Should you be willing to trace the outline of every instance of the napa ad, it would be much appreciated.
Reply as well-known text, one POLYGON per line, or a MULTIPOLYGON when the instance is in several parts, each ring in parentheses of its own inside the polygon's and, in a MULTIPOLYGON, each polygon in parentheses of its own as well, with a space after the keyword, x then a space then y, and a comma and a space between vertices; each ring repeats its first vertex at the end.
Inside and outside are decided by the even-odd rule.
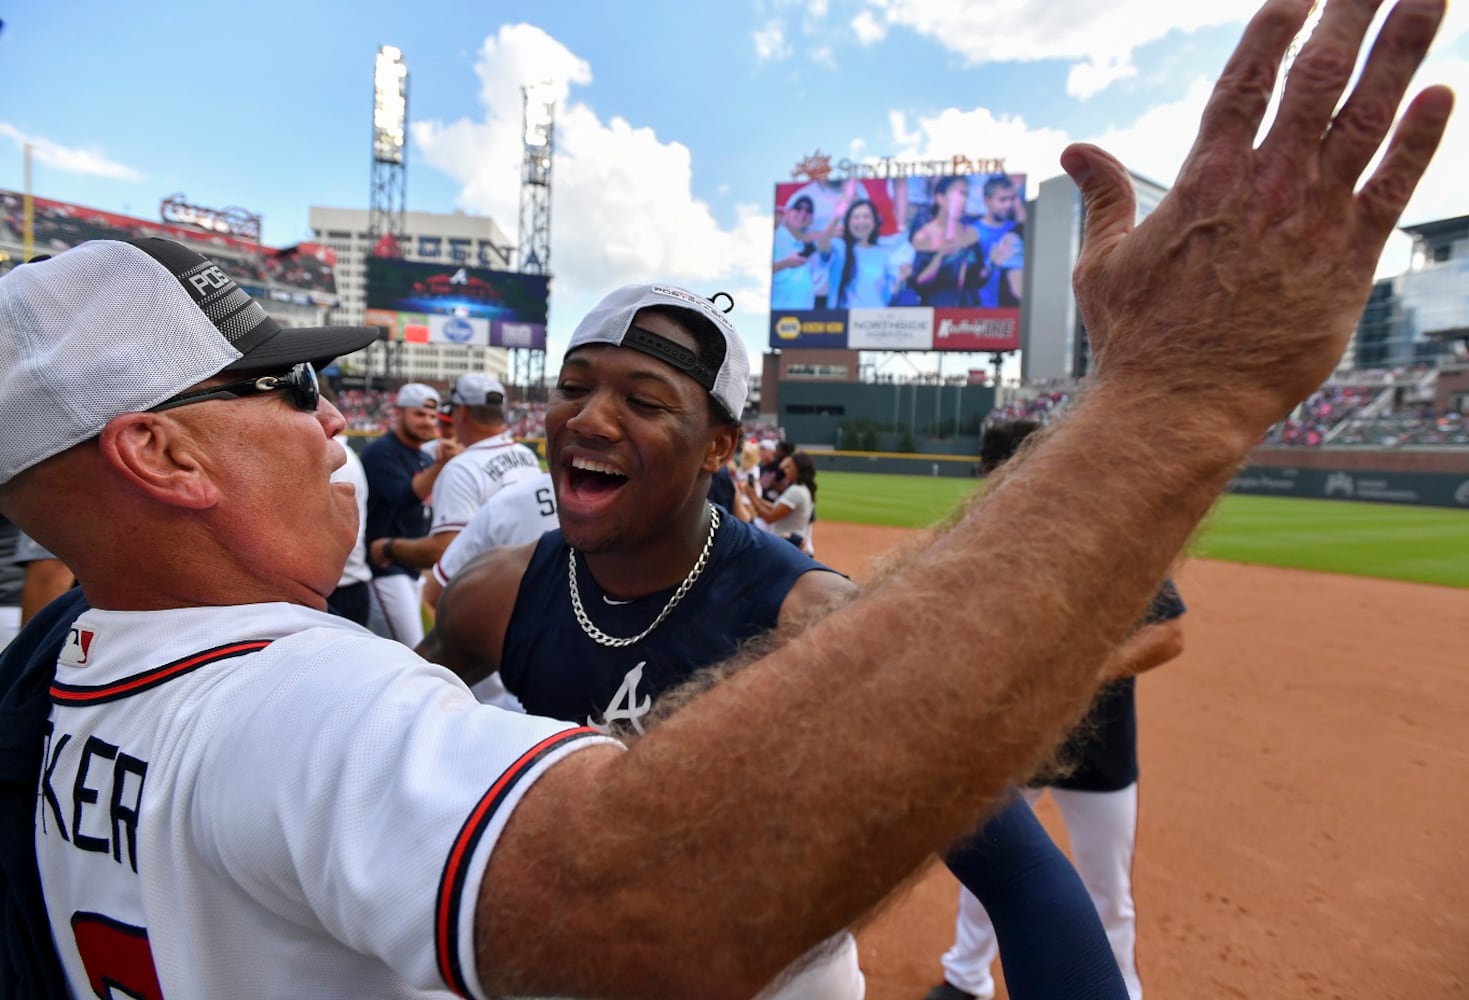
POLYGON ((777 350, 792 349, 848 349, 848 315, 846 310, 813 309, 784 311, 772 309, 771 316, 770 347, 777 350))

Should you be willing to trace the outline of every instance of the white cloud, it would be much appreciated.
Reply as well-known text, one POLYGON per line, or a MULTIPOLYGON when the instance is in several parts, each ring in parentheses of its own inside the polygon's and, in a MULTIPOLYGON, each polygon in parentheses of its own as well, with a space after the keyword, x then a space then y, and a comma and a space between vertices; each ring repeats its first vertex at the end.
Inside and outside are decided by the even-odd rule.
POLYGON ((1118 80, 1136 74, 1131 55, 1139 47, 1177 30, 1186 32, 1220 24, 1243 23, 1259 8, 1259 0, 1212 0, 1206 3, 1181 3, 1176 0, 1114 0, 1105 4, 1063 3, 1021 3, 987 0, 955 4, 952 0, 867 0, 873 11, 862 11, 851 24, 863 44, 871 44, 864 32, 880 28, 875 10, 888 25, 902 25, 960 55, 971 65, 1000 61, 1059 59, 1076 61, 1068 81, 1068 92, 1084 99, 1118 80))
POLYGON ((906 114, 900 110, 890 110, 888 114, 889 126, 898 148, 908 148, 922 140, 922 132, 909 129, 906 114))
POLYGON ((1080 99, 1084 100, 1102 91, 1118 80, 1138 75, 1137 70, 1130 62, 1107 56, 1098 56, 1074 64, 1069 71, 1066 86, 1067 93, 1080 99))
MULTIPOLYGON (((921 118, 910 128, 902 111, 889 111, 892 134, 907 156, 946 157, 958 152, 973 155, 1006 155, 1008 170, 1029 173, 1031 192, 1039 181, 1059 175, 1058 153, 1073 139, 1095 143, 1120 159, 1133 172, 1166 186, 1173 184, 1193 141, 1213 83, 1201 77, 1188 84, 1179 99, 1152 107, 1131 123, 1091 134, 1072 136, 1058 130, 1030 128, 1020 117, 996 116, 989 109, 948 109, 934 116, 921 118)), ((1439 150, 1403 214, 1403 221, 1412 224, 1469 214, 1469 200, 1463 181, 1463 164, 1469 161, 1469 115, 1462 111, 1451 119, 1439 150)), ((1431 83, 1445 83, 1461 95, 1469 95, 1469 61, 1454 56, 1430 56, 1416 76, 1415 91, 1431 83)), ((1379 260, 1377 276, 1399 274, 1409 267, 1410 240, 1394 233, 1379 260)), ((1445 25, 1462 33, 1469 28, 1469 17, 1445 25)), ((1442 42, 1458 36, 1448 32, 1442 42)))
POLYGON ((850 26, 860 44, 864 46, 870 46, 882 40, 886 34, 886 26, 881 22, 868 10, 862 10, 850 20, 850 26))
POLYGON ((789 57, 792 51, 785 39, 783 22, 779 19, 773 19, 753 33, 757 59, 762 62, 779 62, 789 57))
POLYGON ((838 66, 833 49, 830 45, 822 44, 810 51, 808 57, 811 62, 833 71, 837 70, 838 66))
MULTIPOLYGON (((1451 118, 1438 151, 1415 191, 1403 216, 1405 223, 1414 224, 1469 214, 1469 196, 1464 185, 1464 164, 1469 161, 1469 108, 1462 103, 1469 98, 1469 61, 1455 57, 1436 57, 1430 56, 1414 81, 1419 88, 1430 83, 1443 83, 1453 88, 1461 103, 1451 118)), ((1408 269, 1411 241, 1404 235, 1394 234, 1379 261, 1378 276, 1395 275, 1408 269)), ((1469 17, 1459 21, 1461 29, 1469 26, 1469 17)))
POLYGON ((529 25, 512 25, 485 40, 476 69, 481 79, 482 119, 414 122, 411 129, 415 149, 429 165, 459 183, 458 205, 468 211, 490 215, 513 237, 519 204, 519 167, 522 153, 520 84, 548 78, 558 93, 552 203, 551 268, 554 276, 550 352, 554 364, 575 322, 604 294, 620 284, 657 278, 682 284, 701 292, 729 291, 736 301, 736 319, 757 357, 768 338, 764 311, 768 298, 771 219, 768 208, 737 205, 733 225, 721 226, 706 203, 691 194, 693 164, 688 148, 617 116, 604 121, 593 108, 573 97, 574 88, 591 82, 591 68, 557 40, 529 25))
POLYGON ((111 178, 131 182, 141 181, 144 175, 136 169, 110 160, 98 149, 67 147, 41 137, 28 135, 8 123, 0 122, 0 134, 13 140, 18 148, 30 143, 35 161, 64 172, 111 178))
POLYGON ((1028 174, 1031 185, 1056 174, 1060 152, 1070 140, 1064 132, 1054 129, 1031 129, 1021 117, 1003 114, 998 117, 989 109, 983 107, 966 110, 948 108, 935 115, 921 117, 910 130, 902 112, 889 112, 889 120, 898 149, 896 156, 903 159, 945 159, 958 155, 980 158, 1002 157, 1009 172, 1028 174))

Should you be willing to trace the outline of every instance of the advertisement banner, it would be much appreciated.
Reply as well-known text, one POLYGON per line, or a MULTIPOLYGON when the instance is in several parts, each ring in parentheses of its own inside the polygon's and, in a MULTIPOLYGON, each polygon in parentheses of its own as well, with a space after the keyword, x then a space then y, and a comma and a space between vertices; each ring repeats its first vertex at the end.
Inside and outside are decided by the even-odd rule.
POLYGON ((795 312, 771 311, 771 346, 784 349, 794 348, 803 349, 821 348, 845 350, 848 346, 846 311, 818 309, 795 312))
POLYGON ((546 328, 544 323, 528 323, 497 320, 490 324, 490 346, 519 349, 530 349, 544 351, 546 347, 546 328))
POLYGON ((490 322, 485 319, 457 316, 429 315, 428 320, 429 342, 482 347, 489 346, 490 322))
POLYGON ((848 348, 860 350, 901 351, 932 351, 934 310, 926 307, 873 309, 861 308, 850 310, 848 314, 848 348))
POLYGON ((934 322, 933 351, 999 352, 1018 350, 1020 345, 1020 312, 1017 308, 1010 310, 995 310, 987 312, 956 309, 934 309, 934 322))
MULTIPOLYGON (((392 338, 412 342, 462 344, 472 346, 495 346, 495 330, 505 340, 524 341, 534 346, 544 347, 549 277, 458 265, 406 261, 388 257, 367 258, 367 322, 387 328, 392 338), (396 318, 390 323, 377 321, 391 314, 396 318)), ((507 342, 502 346, 521 346, 507 342)))
POLYGON ((776 184, 772 252, 771 347, 807 347, 805 321, 817 314, 828 324, 845 313, 848 349, 985 352, 1018 350, 1025 261, 1025 174, 977 173, 968 174, 816 179, 776 184), (920 336, 920 321, 929 324, 920 336))
POLYGON ((1251 466, 1240 469, 1229 485, 1229 492, 1257 495, 1302 497, 1459 508, 1469 507, 1469 480, 1462 474, 1290 468, 1251 466))

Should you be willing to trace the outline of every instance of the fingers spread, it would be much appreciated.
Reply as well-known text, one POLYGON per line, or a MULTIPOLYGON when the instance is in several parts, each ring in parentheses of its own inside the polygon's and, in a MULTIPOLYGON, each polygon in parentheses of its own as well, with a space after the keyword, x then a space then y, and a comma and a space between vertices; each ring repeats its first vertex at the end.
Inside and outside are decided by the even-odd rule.
POLYGON ((1329 0, 1319 23, 1295 61, 1289 68, 1277 116, 1261 148, 1298 163, 1315 157, 1319 154, 1320 141, 1356 64, 1363 39, 1381 0, 1329 0))
POLYGON ((1448 88, 1439 86, 1427 89, 1410 104, 1397 128, 1381 162, 1358 196, 1362 236, 1380 246, 1397 222, 1442 138, 1455 99, 1448 88))
POLYGON ((1196 150, 1207 143, 1221 142, 1251 145, 1271 99, 1278 69, 1291 41, 1304 23, 1312 7, 1312 0, 1269 0, 1249 23, 1239 44, 1224 68, 1203 114, 1196 150))
POLYGON ((1373 46, 1370 57, 1353 92, 1332 123, 1322 148, 1321 161, 1323 178, 1352 188, 1387 134, 1413 74, 1423 59, 1442 19, 1444 8, 1442 0, 1403 0, 1390 14, 1373 46))

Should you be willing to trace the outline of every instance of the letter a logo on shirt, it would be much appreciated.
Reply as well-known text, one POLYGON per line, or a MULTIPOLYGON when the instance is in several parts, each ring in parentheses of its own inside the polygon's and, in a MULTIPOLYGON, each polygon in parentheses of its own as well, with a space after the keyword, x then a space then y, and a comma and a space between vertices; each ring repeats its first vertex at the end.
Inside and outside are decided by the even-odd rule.
POLYGON ((638 691, 646 661, 641 661, 628 672, 603 713, 603 717, 600 722, 588 717, 587 724, 605 733, 610 732, 617 723, 629 723, 640 736, 644 731, 640 719, 651 710, 651 695, 638 702, 638 691))

